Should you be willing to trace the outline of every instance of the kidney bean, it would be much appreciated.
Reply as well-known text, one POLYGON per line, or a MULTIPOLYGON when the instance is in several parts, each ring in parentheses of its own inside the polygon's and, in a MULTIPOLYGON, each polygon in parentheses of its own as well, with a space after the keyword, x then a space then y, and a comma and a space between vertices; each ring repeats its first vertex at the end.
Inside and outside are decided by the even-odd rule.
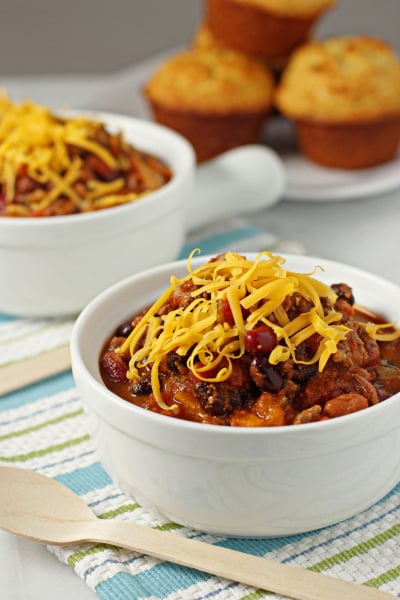
POLYGON ((270 354, 277 344, 277 338, 275 333, 272 328, 265 325, 261 325, 246 332, 244 342, 246 350, 252 353, 265 353, 270 354))
POLYGON ((128 366, 123 357, 122 356, 111 351, 107 351, 102 357, 101 364, 103 371, 104 376, 111 381, 115 383, 127 383, 128 381, 126 375, 128 366))
POLYGON ((346 393, 338 396, 326 402, 323 411, 323 415, 333 418, 341 416, 362 410, 369 406, 368 401, 364 396, 356 393, 346 393))

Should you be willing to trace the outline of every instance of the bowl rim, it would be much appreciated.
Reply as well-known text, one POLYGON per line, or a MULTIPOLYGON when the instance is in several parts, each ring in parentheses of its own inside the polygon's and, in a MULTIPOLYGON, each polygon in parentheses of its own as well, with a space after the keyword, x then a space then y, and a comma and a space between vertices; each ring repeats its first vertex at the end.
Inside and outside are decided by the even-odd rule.
MULTIPOLYGON (((83 309, 75 323, 72 331, 70 347, 73 372, 76 379, 80 376, 84 378, 94 390, 124 414, 135 415, 158 426, 166 427, 172 430, 194 432, 209 435, 249 437, 253 438, 260 437, 304 436, 311 432, 323 434, 338 429, 342 429, 346 426, 352 426, 355 421, 361 426, 370 423, 376 415, 400 400, 400 392, 377 404, 357 412, 320 422, 305 423, 298 427, 290 425, 267 427, 246 427, 208 424, 175 418, 144 409, 126 401, 108 389, 102 381, 96 378, 81 355, 80 342, 86 328, 101 307, 123 291, 150 277, 166 274, 173 274, 174 270, 181 268, 187 263, 187 258, 169 262, 135 274, 124 279, 106 289, 96 297, 83 309)), ((400 295, 400 287, 386 279, 360 268, 344 263, 310 255, 302 255, 286 253, 280 255, 288 260, 293 259, 303 259, 316 264, 324 263, 324 267, 338 267, 371 278, 374 283, 389 286, 400 295)), ((201 264, 215 255, 207 253, 193 259, 192 265, 201 264)), ((244 254, 248 257, 254 257, 258 253, 248 252, 244 254)), ((380 437, 378 431, 375 436, 369 438, 380 437)), ((399 425, 393 422, 393 429, 399 425)))
MULTIPOLYGON (((37 228, 41 227, 48 228, 62 227, 79 223, 92 223, 101 222, 113 215, 121 218, 133 211, 147 210, 152 213, 152 207, 168 189, 172 196, 176 187, 181 185, 182 178, 188 173, 193 171, 195 167, 195 154, 190 142, 180 134, 163 125, 140 118, 104 111, 74 109, 59 112, 63 115, 84 116, 99 120, 107 125, 107 121, 113 121, 121 124, 115 125, 111 122, 109 126, 116 126, 122 129, 124 125, 132 126, 160 134, 164 139, 168 140, 179 149, 180 156, 174 168, 173 176, 169 182, 148 194, 144 194, 137 200, 146 199, 145 208, 141 209, 143 203, 137 201, 89 212, 54 216, 32 217, 8 217, 0 216, 0 227, 8 230, 37 228)), ((158 156, 157 149, 154 149, 154 154, 158 156)))

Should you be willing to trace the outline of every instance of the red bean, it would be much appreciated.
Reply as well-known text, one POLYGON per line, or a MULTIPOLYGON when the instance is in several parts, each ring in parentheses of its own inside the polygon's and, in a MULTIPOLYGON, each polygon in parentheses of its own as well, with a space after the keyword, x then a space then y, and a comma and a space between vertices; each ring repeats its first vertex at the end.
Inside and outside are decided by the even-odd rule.
POLYGON ((109 351, 104 354, 101 361, 101 364, 103 371, 104 376, 111 381, 115 383, 127 383, 128 381, 126 375, 128 366, 123 357, 111 351, 109 351))
POLYGON ((275 347, 277 344, 277 338, 275 333, 272 328, 271 328, 266 325, 261 325, 246 332, 244 341, 246 350, 249 352, 258 354, 261 353, 265 353, 269 354, 275 347))
POLYGON ((348 393, 346 394, 342 394, 326 402, 322 413, 330 418, 333 418, 345 415, 362 410, 368 407, 368 400, 363 396, 357 393, 348 393))

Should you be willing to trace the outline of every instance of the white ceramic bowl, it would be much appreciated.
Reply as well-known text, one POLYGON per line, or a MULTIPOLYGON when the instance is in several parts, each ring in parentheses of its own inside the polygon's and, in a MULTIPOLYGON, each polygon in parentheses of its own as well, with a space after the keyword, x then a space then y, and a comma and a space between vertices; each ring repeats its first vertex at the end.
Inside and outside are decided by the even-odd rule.
MULTIPOLYGON (((219 426, 187 422, 146 411, 121 399, 108 390, 101 381, 98 365, 99 353, 105 341, 119 324, 153 301, 169 284, 169 274, 183 275, 186 265, 184 261, 153 269, 130 278, 107 290, 85 308, 78 319, 73 332, 71 346, 74 377, 90 419, 92 434, 98 446, 102 462, 116 481, 140 501, 153 506, 172 520, 211 533, 239 536, 267 536, 290 535, 322 527, 350 517, 382 498, 400 479, 400 399, 399 394, 363 411, 323 422, 272 428, 247 428, 219 426)), ((384 280, 355 268, 323 259, 300 256, 287 256, 289 269, 300 272, 310 272, 317 263, 327 269, 317 277, 328 283, 346 282, 352 286, 358 302, 394 320, 400 318, 400 288, 384 280)), ((194 266, 208 259, 203 257, 192 262, 194 266)))
POLYGON ((48 316, 77 313, 91 299, 102 290, 121 279, 152 266, 177 258, 187 231, 222 217, 265 208, 278 200, 283 192, 285 181, 283 167, 277 155, 267 148, 255 145, 236 149, 196 169, 193 149, 185 139, 173 131, 154 123, 133 118, 103 113, 95 113, 91 115, 101 120, 111 129, 122 130, 127 140, 140 149, 153 153, 166 161, 173 170, 174 176, 170 182, 158 190, 131 204, 84 214, 37 218, 0 218, 0 312, 31 316, 48 316))

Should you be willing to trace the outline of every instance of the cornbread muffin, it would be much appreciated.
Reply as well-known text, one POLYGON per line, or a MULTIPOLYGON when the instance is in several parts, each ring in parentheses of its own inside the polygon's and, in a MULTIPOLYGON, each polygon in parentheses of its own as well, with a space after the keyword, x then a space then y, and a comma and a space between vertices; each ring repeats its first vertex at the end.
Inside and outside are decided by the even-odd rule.
MULTIPOLYGON (((193 47, 200 50, 215 49, 226 49, 228 47, 212 33, 205 23, 202 23, 198 28, 193 39, 193 47)), ((290 54, 283 56, 267 58, 261 58, 256 55, 253 55, 249 53, 244 53, 257 60, 259 60, 278 78, 289 61, 290 54)))
POLYGON ((215 37, 228 46, 264 58, 280 58, 286 56, 308 36, 312 27, 322 14, 334 4, 336 0, 206 0, 205 9, 205 19, 206 25, 215 37))
POLYGON ((276 93, 276 103, 281 112, 295 122, 300 148, 311 160, 329 166, 341 168, 361 168, 373 166, 391 160, 396 154, 400 139, 400 61, 391 48, 381 40, 359 36, 328 39, 321 42, 313 42, 302 47, 294 54, 284 74, 276 93))
POLYGON ((181 133, 192 143, 196 152, 198 162, 203 162, 233 147, 258 141, 267 115, 272 106, 274 87, 273 77, 260 63, 240 53, 227 49, 216 49, 212 50, 188 50, 175 55, 161 65, 145 86, 144 91, 152 107, 155 120, 181 133))

